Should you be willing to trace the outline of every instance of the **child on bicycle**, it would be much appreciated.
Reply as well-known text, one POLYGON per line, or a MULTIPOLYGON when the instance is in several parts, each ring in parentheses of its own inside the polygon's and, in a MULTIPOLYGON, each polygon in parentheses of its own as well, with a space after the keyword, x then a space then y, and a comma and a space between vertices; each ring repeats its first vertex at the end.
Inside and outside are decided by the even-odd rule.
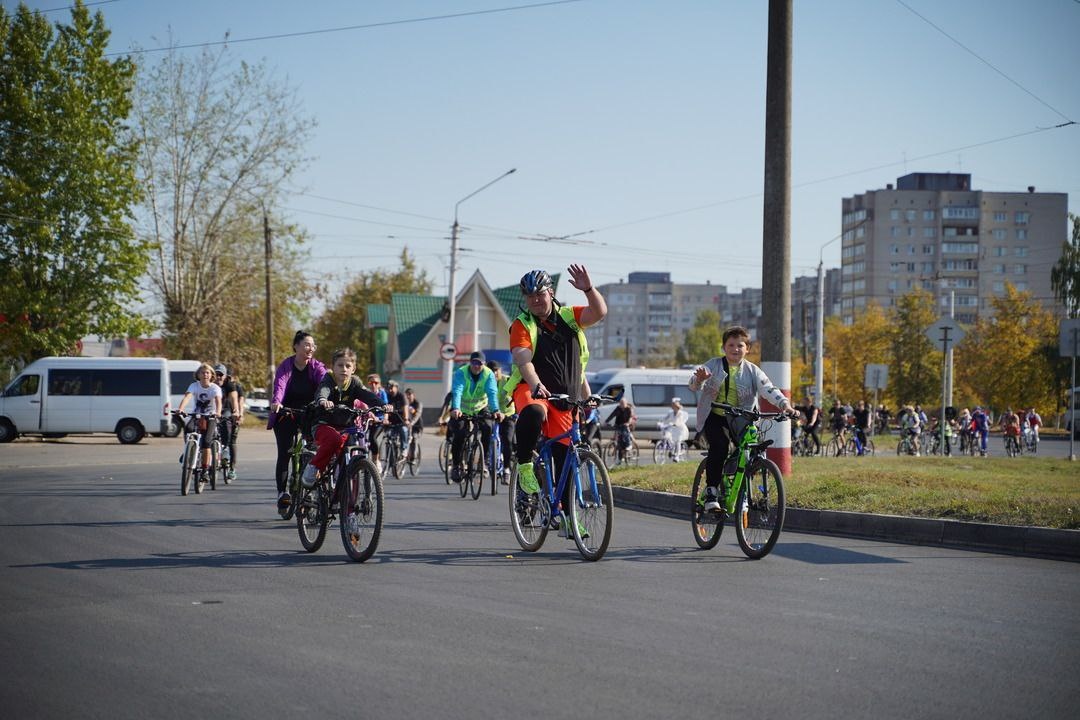
POLYGON ((688 415, 682 407, 681 398, 673 397, 671 403, 671 409, 658 424, 668 448, 669 455, 674 462, 680 462, 682 458, 682 444, 687 440, 689 433, 687 425, 688 415))
POLYGON ((347 436, 341 432, 353 421, 351 416, 346 419, 330 411, 340 404, 351 408, 361 404, 368 407, 380 407, 388 410, 381 396, 367 389, 354 376, 356 357, 351 348, 341 348, 332 355, 332 371, 324 376, 316 390, 315 403, 318 407, 313 426, 313 434, 318 447, 315 455, 305 469, 301 479, 304 486, 309 488, 314 486, 318 476, 344 446, 347 436))
POLYGON ((706 458, 706 490, 704 510, 709 511, 720 511, 722 507, 720 494, 717 489, 722 480, 725 463, 730 455, 738 450, 740 439, 735 433, 722 409, 712 407, 713 401, 751 410, 757 403, 757 397, 761 396, 785 413, 797 415, 789 401, 758 366, 745 359, 751 343, 748 331, 739 325, 726 330, 722 337, 724 355, 710 360, 696 368, 689 381, 689 390, 700 393, 697 409, 697 427, 701 428, 708 444, 709 452, 706 458))
POLYGON ((222 414, 222 387, 213 382, 215 374, 213 366, 203 362, 194 374, 195 380, 188 388, 178 406, 178 412, 183 412, 189 401, 194 397, 194 408, 190 418, 185 425, 185 437, 198 429, 201 433, 200 447, 202 451, 201 468, 208 468, 211 464, 211 448, 216 432, 217 420, 222 414))

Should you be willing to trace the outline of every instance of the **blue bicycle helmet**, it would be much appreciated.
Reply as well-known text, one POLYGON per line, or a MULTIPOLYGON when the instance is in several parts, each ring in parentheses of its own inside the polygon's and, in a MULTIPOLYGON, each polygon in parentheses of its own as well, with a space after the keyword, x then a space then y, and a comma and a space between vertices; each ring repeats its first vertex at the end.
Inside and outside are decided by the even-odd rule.
POLYGON ((532 270, 524 275, 521 279, 519 285, 522 293, 528 295, 554 287, 551 278, 545 270, 532 270))

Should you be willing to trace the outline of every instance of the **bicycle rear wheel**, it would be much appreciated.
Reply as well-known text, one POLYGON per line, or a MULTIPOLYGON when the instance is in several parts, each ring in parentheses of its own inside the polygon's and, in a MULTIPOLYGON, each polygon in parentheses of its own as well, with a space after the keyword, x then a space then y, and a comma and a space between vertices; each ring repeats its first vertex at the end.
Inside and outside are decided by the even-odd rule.
POLYGON ((778 468, 772 461, 758 457, 752 468, 748 468, 736 503, 735 531, 738 542, 744 553, 751 559, 759 559, 767 555, 774 547, 782 529, 785 513, 785 498, 782 477, 778 468))
POLYGON ((576 497, 571 500, 569 518, 575 544, 583 558, 590 561, 598 561, 604 554, 609 545, 613 524, 613 512, 614 504, 610 481, 606 467, 600 458, 590 450, 577 449, 579 465, 577 481, 580 487, 580 500, 576 497))
POLYGON ((440 470, 444 473, 445 482, 449 485, 451 483, 450 472, 450 446, 448 441, 444 441, 441 445, 438 458, 440 470))
POLYGON ((211 464, 207 471, 209 476, 209 482, 211 490, 216 490, 217 473, 221 465, 221 444, 219 440, 214 440, 211 445, 211 464))
POLYGON ((181 481, 181 495, 185 496, 188 495, 191 486, 195 465, 197 461, 197 446, 193 443, 185 443, 182 468, 181 481))
POLYGON ((653 446, 652 457, 655 465, 664 465, 668 460, 669 450, 667 444, 662 440, 656 442, 653 446))
POLYGON ((411 476, 416 476, 419 471, 422 456, 420 443, 415 433, 410 435, 410 448, 407 462, 409 470, 411 476))
POLYGON ((499 466, 502 455, 501 450, 501 444, 498 439, 498 428, 493 426, 492 433, 492 439, 487 452, 485 467, 490 479, 490 494, 493 496, 497 494, 499 482, 499 474, 500 470, 499 466))
POLYGON ((866 443, 864 446, 864 455, 875 456, 875 446, 873 441, 871 438, 867 438, 866 443))
POLYGON ((324 542, 329 521, 329 499, 326 494, 324 485, 321 481, 314 488, 302 490, 299 500, 294 499, 293 504, 297 505, 296 512, 297 527, 301 542, 307 552, 316 552, 324 542))
POLYGON ((550 516, 550 505, 544 493, 526 494, 520 489, 518 467, 512 470, 508 494, 512 529, 517 540, 522 549, 529 552, 535 552, 542 546, 548 532, 550 516))
POLYGON ((357 457, 351 460, 345 478, 338 489, 340 493, 340 532, 344 548, 349 558, 360 563, 370 558, 377 548, 383 523, 384 493, 382 482, 374 465, 369 459, 357 457))
POLYGON ((399 440, 395 440, 390 445, 390 453, 387 461, 391 464, 391 469, 395 479, 401 479, 403 475, 405 461, 404 454, 404 450, 401 445, 399 440))
POLYGON ((703 549, 711 549, 716 546, 720 539, 724 522, 724 513, 704 510, 706 480, 705 476, 706 462, 703 458, 695 474, 691 497, 691 521, 694 538, 698 546, 703 549))
POLYGON ((826 446, 826 455, 832 457, 838 457, 842 455, 843 451, 843 445, 840 441, 839 437, 833 437, 826 446))
MULTIPOLYGON (((472 499, 476 500, 481 494, 485 472, 484 451, 483 446, 478 437, 474 435, 470 440, 468 448, 469 453, 465 463, 465 471, 470 486, 472 499)), ((466 482, 463 478, 463 487, 466 482)))

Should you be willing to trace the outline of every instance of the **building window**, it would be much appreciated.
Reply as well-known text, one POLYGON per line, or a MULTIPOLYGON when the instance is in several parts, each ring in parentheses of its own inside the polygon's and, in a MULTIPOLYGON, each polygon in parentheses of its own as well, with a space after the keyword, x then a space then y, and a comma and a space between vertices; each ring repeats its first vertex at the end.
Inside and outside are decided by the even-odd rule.
POLYGON ((1015 283, 1016 290, 1021 291, 1027 291, 1027 283, 1023 281, 1020 281, 1015 283))
POLYGON ((904 264, 899 262, 890 262, 890 272, 894 273, 902 271, 904 264))
POLYGON ((925 238, 935 238, 937 234, 935 227, 924 227, 921 235, 925 238))
POLYGON ((1028 253, 1028 249, 1027 246, 1018 246, 1014 248, 1014 253, 1016 257, 1027 257, 1028 253))
POLYGON ((935 220, 936 215, 936 211, 932 209, 928 209, 923 211, 923 221, 931 221, 935 220))
POLYGON ((993 291, 996 293, 1000 293, 1004 292, 1004 282, 1000 281, 994 281, 993 284, 993 291))
POLYGON ((890 229, 890 237, 899 237, 901 233, 900 232, 901 229, 897 226, 891 226, 890 229))
POLYGON ((916 228, 913 226, 909 226, 907 229, 907 236, 910 237, 915 237, 916 235, 916 228))
POLYGON ((1022 275, 1026 274, 1026 265, 1020 264, 1015 265, 1013 270, 1014 274, 1018 275, 1022 275))
POLYGON ((943 242, 941 246, 942 254, 971 253, 978 253, 978 243, 948 242, 943 242))
MULTIPOLYGON (((911 273, 915 272, 915 263, 908 263, 907 262, 906 267, 907 272, 911 273)), ((910 286, 910 280, 909 282, 909 288, 910 286)))
POLYGON ((891 244, 889 248, 890 254, 895 255, 900 254, 900 249, 898 244, 891 244))
POLYGON ((1001 228, 997 228, 992 231, 992 235, 993 239, 998 241, 1002 241, 1006 240, 1007 235, 1007 231, 1001 228))
POLYGON ((954 227, 947 227, 943 229, 943 235, 946 237, 955 237, 957 234, 957 229, 954 227))
POLYGON ((905 220, 909 222, 915 221, 917 216, 917 211, 913 209, 909 209, 905 211, 905 220))
POLYGON ((926 273, 934 273, 934 262, 924 262, 921 266, 921 272, 926 273))
POLYGON ((935 246, 931 244, 923 245, 923 255, 933 255, 935 250, 935 246))
POLYGON ((916 253, 916 249, 914 245, 909 244, 909 245, 905 246, 907 247, 907 254, 910 255, 915 255, 916 253))
POLYGON ((860 226, 855 229, 855 238, 861 238, 865 236, 865 226, 860 226))
POLYGON ((1030 217, 1030 213, 1026 211, 1017 211, 1015 214, 1015 224, 1020 225, 1024 225, 1028 224, 1030 217))
POLYGON ((888 291, 891 293, 895 292, 897 290, 898 282, 895 280, 890 280, 887 284, 888 291))
POLYGON ((900 210, 895 208, 890 210, 890 220, 896 221, 901 218, 900 210))
POLYGON ((1019 228, 1015 230, 1016 234, 1016 240, 1021 241, 1026 241, 1028 238, 1028 233, 1026 228, 1019 228))
POLYGON ((993 249, 993 257, 1002 257, 1007 255, 1007 248, 1003 246, 995 246, 993 249))
POLYGON ((942 209, 942 219, 956 219, 977 220, 979 217, 979 209, 976 207, 946 207, 942 209))
POLYGON ((1008 221, 1008 212, 995 212, 993 215, 993 221, 999 223, 1004 223, 1008 221))
POLYGON ((994 274, 1004 274, 1006 270, 1004 264, 995 264, 993 269, 994 274))

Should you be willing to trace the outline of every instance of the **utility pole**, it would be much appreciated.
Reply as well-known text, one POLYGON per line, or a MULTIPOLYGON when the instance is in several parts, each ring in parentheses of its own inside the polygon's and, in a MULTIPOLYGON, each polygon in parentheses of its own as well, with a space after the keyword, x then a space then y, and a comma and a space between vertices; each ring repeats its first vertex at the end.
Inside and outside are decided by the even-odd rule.
MULTIPOLYGON (((792 0, 770 0, 768 15, 767 85, 766 92, 763 227, 762 314, 760 334, 762 368, 778 388, 790 396, 791 380, 790 346, 791 334, 790 286, 791 134, 792 0)), ((785 475, 791 473, 790 430, 785 424, 777 423, 767 436, 774 444, 766 452, 785 475)))
POLYGON ((265 313, 268 378, 267 387, 271 387, 275 375, 273 340, 273 329, 271 296, 271 269, 272 247, 272 236, 267 214, 264 206, 263 213, 263 224, 265 248, 265 313))

